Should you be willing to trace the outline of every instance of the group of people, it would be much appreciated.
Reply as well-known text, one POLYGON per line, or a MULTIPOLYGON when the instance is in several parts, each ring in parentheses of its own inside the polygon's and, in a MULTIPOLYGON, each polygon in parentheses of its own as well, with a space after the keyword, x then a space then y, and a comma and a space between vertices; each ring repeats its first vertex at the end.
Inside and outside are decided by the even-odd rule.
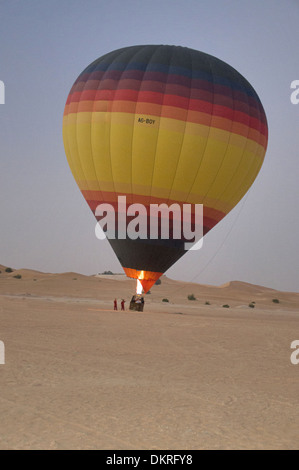
MULTIPOLYGON (((121 301, 121 310, 124 311, 125 309, 125 301, 123 298, 121 301)), ((118 307, 117 300, 115 297, 114 302, 114 310, 118 310, 118 307)))
MULTIPOLYGON (((143 311, 144 302, 144 298, 140 295, 133 295, 133 296, 130 303, 130 309, 133 310, 143 311)), ((121 310, 124 311, 125 309, 125 302, 126 302, 123 298, 120 303, 121 307, 121 310)), ((116 298, 114 300, 114 310, 118 311, 118 302, 116 298)))

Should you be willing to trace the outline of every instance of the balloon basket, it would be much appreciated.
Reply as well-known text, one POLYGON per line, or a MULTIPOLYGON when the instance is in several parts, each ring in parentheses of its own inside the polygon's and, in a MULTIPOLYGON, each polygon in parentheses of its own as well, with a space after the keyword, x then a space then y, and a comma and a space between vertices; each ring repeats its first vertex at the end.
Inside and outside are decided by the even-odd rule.
POLYGON ((133 295, 132 299, 131 299, 129 308, 130 310, 143 312, 144 306, 144 299, 142 295, 135 294, 137 295, 133 295))

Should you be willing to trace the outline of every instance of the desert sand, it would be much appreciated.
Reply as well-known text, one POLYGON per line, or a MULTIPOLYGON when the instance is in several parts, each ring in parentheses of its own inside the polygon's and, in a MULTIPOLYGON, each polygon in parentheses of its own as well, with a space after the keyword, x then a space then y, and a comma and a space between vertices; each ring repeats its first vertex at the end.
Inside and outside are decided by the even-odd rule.
POLYGON ((236 281, 218 287, 178 282, 163 276, 161 285, 153 287, 147 296, 144 313, 128 311, 129 301, 135 290, 135 281, 121 276, 84 276, 76 273, 50 274, 23 269, 8 273, 0 265, 0 339, 5 345, 5 364, 0 365, 0 449, 190 449, 299 449, 299 367, 290 363, 291 342, 299 338, 299 294, 284 292, 236 281), (113 311, 113 297, 126 299, 126 312, 113 311), (194 294, 197 300, 188 300, 188 294, 194 294))

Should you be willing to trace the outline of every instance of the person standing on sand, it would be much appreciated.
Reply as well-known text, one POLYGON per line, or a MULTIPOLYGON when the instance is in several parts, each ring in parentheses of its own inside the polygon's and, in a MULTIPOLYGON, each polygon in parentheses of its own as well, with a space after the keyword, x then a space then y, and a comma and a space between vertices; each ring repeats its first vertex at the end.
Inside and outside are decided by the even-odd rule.
POLYGON ((117 305, 117 300, 115 297, 114 302, 114 310, 118 310, 117 305))
POLYGON ((124 311, 125 309, 125 301, 126 300, 122 299, 121 304, 121 310, 124 311))

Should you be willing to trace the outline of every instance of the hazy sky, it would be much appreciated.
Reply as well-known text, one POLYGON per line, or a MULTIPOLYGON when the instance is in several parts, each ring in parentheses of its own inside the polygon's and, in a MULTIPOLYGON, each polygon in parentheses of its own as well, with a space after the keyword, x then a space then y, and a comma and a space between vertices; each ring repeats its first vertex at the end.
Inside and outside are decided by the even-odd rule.
POLYGON ((298 213, 299 191, 299 106, 291 103, 291 82, 299 79, 298 45, 299 41, 299 0, 38 0, 0 0, 0 79, 5 83, 5 104, 0 105, 1 164, 0 169, 0 263, 17 268, 25 267, 50 272, 74 271, 90 274, 109 269, 120 273, 122 269, 108 242, 97 240, 94 233, 95 221, 72 176, 65 156, 62 139, 62 116, 66 98, 75 79, 88 64, 105 53, 121 47, 138 44, 167 44, 182 45, 214 55, 237 69, 255 88, 265 108, 269 127, 269 143, 264 165, 249 192, 236 208, 207 235, 200 251, 188 253, 167 272, 167 276, 178 279, 218 285, 236 279, 284 290, 299 291, 299 226, 298 213))

